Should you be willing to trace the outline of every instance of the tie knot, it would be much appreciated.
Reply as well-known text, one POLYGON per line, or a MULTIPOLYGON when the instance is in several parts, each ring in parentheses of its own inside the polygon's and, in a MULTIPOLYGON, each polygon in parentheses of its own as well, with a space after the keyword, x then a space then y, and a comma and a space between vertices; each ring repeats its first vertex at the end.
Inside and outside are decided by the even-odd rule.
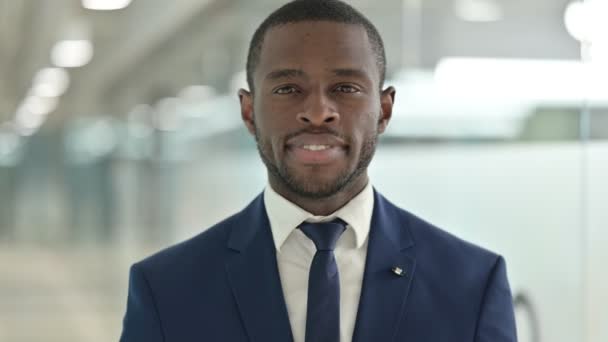
POLYGON ((321 222, 317 223, 303 222, 299 227, 305 235, 307 235, 314 243, 318 251, 333 251, 339 238, 346 228, 345 222, 340 219, 336 219, 329 222, 321 222))

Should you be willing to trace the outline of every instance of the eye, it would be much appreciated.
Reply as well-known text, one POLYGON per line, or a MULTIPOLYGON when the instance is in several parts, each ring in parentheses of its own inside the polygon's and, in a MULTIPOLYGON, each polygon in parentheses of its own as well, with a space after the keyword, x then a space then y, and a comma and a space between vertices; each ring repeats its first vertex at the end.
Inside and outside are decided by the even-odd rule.
POLYGON ((293 86, 284 86, 277 88, 272 92, 275 94, 283 95, 288 94, 290 94, 298 92, 298 90, 293 86))
POLYGON ((361 91, 357 88, 351 85, 340 85, 334 89, 336 90, 336 91, 344 93, 356 93, 361 91))

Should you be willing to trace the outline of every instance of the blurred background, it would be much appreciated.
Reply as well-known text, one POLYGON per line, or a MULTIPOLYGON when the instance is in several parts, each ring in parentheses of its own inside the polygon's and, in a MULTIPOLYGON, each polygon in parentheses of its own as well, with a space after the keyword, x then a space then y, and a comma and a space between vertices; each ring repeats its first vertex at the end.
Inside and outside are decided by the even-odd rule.
MULTIPOLYGON (((249 38, 263 18, 286 1, 274 0, 0 0, 0 342, 99 342, 118 341, 126 302, 128 266, 155 251, 194 235, 246 205, 265 186, 265 172, 252 139, 241 124, 236 89, 245 86, 245 60, 249 38)), ((520 342, 608 342, 608 195, 608 2, 604 0, 579 1, 561 0, 352 0, 352 4, 376 23, 385 41, 389 62, 387 83, 397 87, 396 111, 370 170, 374 186, 399 205, 457 235, 505 255, 515 300, 520 342)))

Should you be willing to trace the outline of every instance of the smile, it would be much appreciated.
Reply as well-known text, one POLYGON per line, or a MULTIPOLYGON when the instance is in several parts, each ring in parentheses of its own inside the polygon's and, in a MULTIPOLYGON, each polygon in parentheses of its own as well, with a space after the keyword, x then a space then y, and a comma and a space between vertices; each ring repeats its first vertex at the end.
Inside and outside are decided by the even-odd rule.
POLYGON ((314 151, 319 151, 328 149, 332 147, 333 146, 327 145, 303 145, 302 148, 307 150, 314 151))
POLYGON ((321 165, 334 163, 346 156, 346 152, 347 146, 343 140, 334 135, 328 134, 315 134, 303 133, 289 140, 286 145, 288 157, 298 164, 307 165, 321 165))
POLYGON ((345 156, 344 149, 338 146, 326 145, 303 145, 299 146, 295 146, 287 150, 289 157, 297 163, 305 165, 325 165, 334 163, 345 156))

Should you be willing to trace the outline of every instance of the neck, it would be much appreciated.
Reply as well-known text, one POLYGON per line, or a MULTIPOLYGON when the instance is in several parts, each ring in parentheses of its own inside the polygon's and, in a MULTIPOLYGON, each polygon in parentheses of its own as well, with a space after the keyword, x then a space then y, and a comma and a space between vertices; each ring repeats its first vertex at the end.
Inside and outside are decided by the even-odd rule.
POLYGON ((342 207, 363 190, 369 181, 366 171, 351 182, 342 190, 330 196, 322 198, 313 198, 300 195, 290 190, 282 182, 278 181, 272 177, 269 178, 270 185, 274 191, 296 205, 310 213, 317 216, 326 216, 333 213, 342 207))

